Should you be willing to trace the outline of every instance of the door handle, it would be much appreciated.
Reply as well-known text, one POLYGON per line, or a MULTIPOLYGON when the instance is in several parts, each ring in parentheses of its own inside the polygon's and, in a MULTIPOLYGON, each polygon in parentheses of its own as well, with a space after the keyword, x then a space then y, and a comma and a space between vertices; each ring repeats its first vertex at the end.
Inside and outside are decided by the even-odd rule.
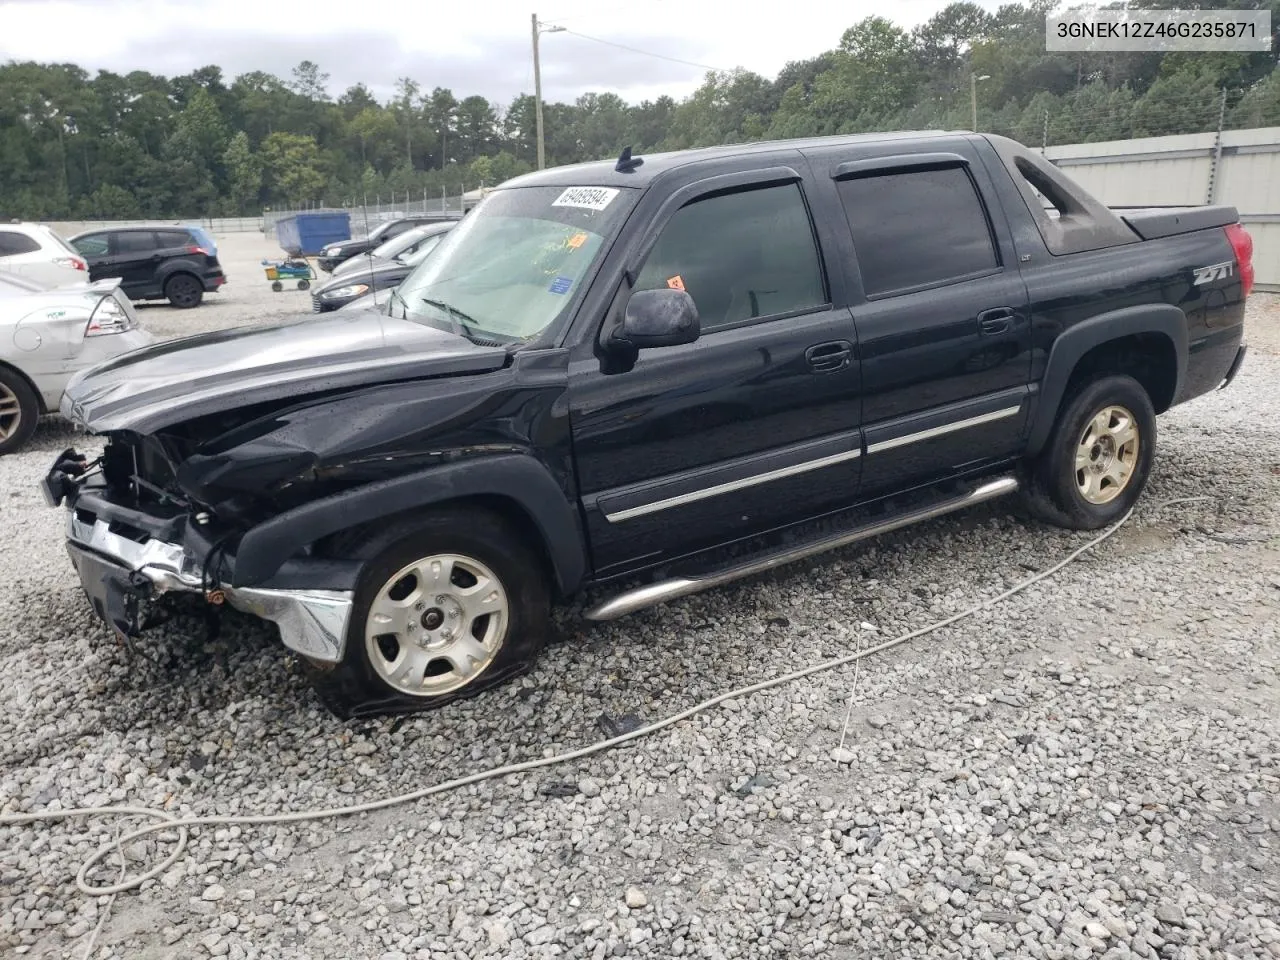
POLYGON ((811 346, 805 350, 805 358, 812 372, 834 372, 842 369, 849 365, 853 350, 852 344, 847 341, 834 341, 811 346))
POLYGON ((982 335, 995 335, 1006 332, 1012 327, 1016 312, 1011 307, 1000 307, 987 310, 978 314, 977 318, 982 335))

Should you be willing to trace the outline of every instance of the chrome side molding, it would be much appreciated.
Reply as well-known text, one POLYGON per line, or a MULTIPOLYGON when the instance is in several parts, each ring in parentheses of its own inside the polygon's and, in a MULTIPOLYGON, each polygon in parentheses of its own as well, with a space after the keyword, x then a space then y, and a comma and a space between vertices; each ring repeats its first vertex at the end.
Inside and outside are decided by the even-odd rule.
POLYGON ((742 578, 765 572, 774 568, 988 501, 1015 492, 1020 484, 1014 476, 1004 476, 986 482, 962 495, 946 499, 931 505, 794 548, 754 559, 744 564, 701 578, 674 578, 642 586, 625 592, 587 611, 584 617, 594 621, 613 620, 653 605, 717 587, 742 578))

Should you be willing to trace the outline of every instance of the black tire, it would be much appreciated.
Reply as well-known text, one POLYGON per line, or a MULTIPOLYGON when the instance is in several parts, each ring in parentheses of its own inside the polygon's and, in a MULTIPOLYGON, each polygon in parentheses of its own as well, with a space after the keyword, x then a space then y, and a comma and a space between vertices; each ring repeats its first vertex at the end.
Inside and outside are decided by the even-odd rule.
POLYGON ((306 279, 298 280, 297 289, 305 291, 310 288, 310 281, 306 279))
POLYGON ((1155 413, 1148 394, 1134 378, 1121 375, 1112 375, 1079 384, 1066 399, 1052 433, 1043 451, 1024 472, 1023 500, 1038 519, 1072 530, 1095 530, 1107 526, 1125 514, 1138 499, 1146 485, 1153 461, 1157 434, 1155 413), (1136 428, 1136 449, 1129 450, 1127 443, 1121 443, 1117 454, 1116 437, 1128 436, 1126 422, 1136 428), (1110 411, 1105 421, 1112 426, 1099 432, 1091 425, 1110 411), (1077 453, 1081 454, 1085 467, 1077 469, 1077 453), (1114 479, 1112 471, 1120 473, 1121 479, 1114 479), (1082 482, 1088 486, 1088 496, 1082 488, 1082 482))
POLYGON ((164 294, 172 306, 178 309, 189 309, 199 306, 202 301, 204 290, 201 281, 190 273, 175 273, 169 277, 164 286, 164 294))
MULTIPOLYGON (((369 559, 357 586, 343 660, 332 669, 312 667, 309 671, 315 689, 328 709, 342 718, 425 711, 480 693, 530 669, 550 634, 550 593, 544 564, 536 551, 498 515, 473 509, 439 511, 421 516, 407 528, 399 524, 394 533, 372 534, 341 550, 343 555, 369 559), (398 572, 421 560, 447 553, 476 561, 493 573, 506 600, 502 634, 491 659, 452 689, 411 694, 392 684, 380 671, 390 669, 385 660, 399 657, 399 639, 384 634, 370 641, 365 632, 375 600, 398 572)), ((430 619, 434 611, 449 610, 449 603, 438 604, 429 591, 442 589, 411 575, 398 581, 398 586, 413 578, 410 590, 423 591, 424 611, 415 602, 411 616, 419 617, 418 638, 431 625, 448 627, 448 623, 430 619)), ((462 675, 446 657, 438 654, 430 662, 422 684, 449 684, 462 675)), ((472 637, 488 628, 485 616, 469 623, 465 612, 459 622, 467 623, 472 637)), ((409 648, 418 658, 431 658, 431 647, 422 647, 425 653, 409 648)), ((453 603, 453 593, 438 596, 453 603)))
POLYGON ((41 409, 39 398, 25 379, 13 369, 0 365, 0 456, 15 452, 28 442, 37 427, 41 409))

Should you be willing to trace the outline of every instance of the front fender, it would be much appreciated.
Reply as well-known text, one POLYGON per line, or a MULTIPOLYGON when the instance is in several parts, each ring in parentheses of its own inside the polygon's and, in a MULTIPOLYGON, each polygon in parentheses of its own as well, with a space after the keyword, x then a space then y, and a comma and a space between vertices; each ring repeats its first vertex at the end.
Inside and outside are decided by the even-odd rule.
POLYGON ((1148 304, 1123 308, 1101 314, 1076 323, 1061 333, 1053 343, 1039 391, 1039 396, 1028 442, 1027 455, 1036 455, 1048 440, 1069 381, 1079 362, 1089 351, 1109 341, 1140 334, 1164 335, 1172 343, 1177 364, 1174 394, 1175 398, 1186 374, 1188 358, 1188 335, 1186 314, 1179 308, 1169 304, 1148 304))
POLYGON ((529 516, 542 538, 560 589, 567 594, 580 586, 586 571, 585 546, 577 511, 546 467, 528 455, 503 454, 450 463, 375 483, 307 503, 256 526, 243 536, 236 551, 232 585, 238 587, 261 583, 306 546, 326 536, 390 516, 447 501, 480 496, 495 496, 510 500, 529 516))

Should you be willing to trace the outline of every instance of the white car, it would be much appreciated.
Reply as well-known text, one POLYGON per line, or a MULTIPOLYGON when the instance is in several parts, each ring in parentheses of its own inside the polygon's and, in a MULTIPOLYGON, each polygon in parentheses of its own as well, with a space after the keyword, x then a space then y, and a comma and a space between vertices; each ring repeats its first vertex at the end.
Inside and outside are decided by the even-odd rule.
POLYGON ((0 269, 32 279, 49 287, 54 287, 85 282, 89 278, 86 260, 51 229, 41 224, 29 223, 0 223, 0 269))
POLYGON ((75 373, 154 342, 150 334, 138 328, 133 303, 119 290, 119 278, 54 288, 0 270, 0 455, 15 451, 30 438, 41 415, 57 411, 66 384, 75 373))

